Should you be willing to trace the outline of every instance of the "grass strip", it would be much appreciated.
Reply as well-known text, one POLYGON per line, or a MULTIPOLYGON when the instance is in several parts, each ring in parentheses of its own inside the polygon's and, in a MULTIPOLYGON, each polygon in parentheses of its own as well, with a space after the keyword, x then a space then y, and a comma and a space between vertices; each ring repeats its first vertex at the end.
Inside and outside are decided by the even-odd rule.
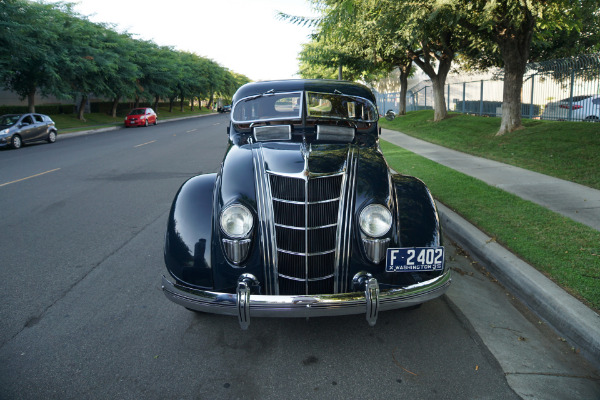
POLYGON ((450 113, 449 118, 438 122, 433 122, 433 110, 422 110, 408 113, 392 121, 380 120, 381 127, 400 131, 423 140, 438 144, 448 148, 498 161, 581 184, 600 190, 600 123, 532 120, 522 119, 523 129, 498 137, 494 135, 500 128, 500 118, 474 116, 455 113, 450 113))
POLYGON ((536 268, 596 311, 600 311, 600 232, 495 187, 382 140, 381 147, 391 168, 403 174, 416 176, 427 184, 435 198, 462 216, 512 252, 536 268))
MULTIPOLYGON (((76 114, 55 114, 49 115, 55 123, 59 133, 65 133, 91 129, 97 129, 115 126, 122 126, 126 113, 121 113, 115 118, 105 113, 87 113, 84 115, 85 121, 78 120, 76 114)), ((189 106, 184 107, 184 111, 181 111, 179 106, 173 108, 172 112, 168 112, 168 107, 159 107, 157 113, 159 122, 162 120, 214 113, 214 111, 203 108, 199 111, 197 107, 192 112, 189 106)))

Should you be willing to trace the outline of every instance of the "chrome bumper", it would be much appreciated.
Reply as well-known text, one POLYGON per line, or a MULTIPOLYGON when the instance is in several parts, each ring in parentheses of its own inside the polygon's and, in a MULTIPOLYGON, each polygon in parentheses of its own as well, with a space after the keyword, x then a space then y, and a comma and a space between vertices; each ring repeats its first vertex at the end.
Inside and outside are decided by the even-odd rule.
POLYGON ((189 309, 211 313, 237 316, 242 329, 247 329, 251 317, 311 317, 344 315, 365 313, 367 320, 371 326, 375 325, 378 312, 388 310, 413 306, 441 296, 447 289, 451 283, 450 269, 440 276, 431 280, 400 289, 380 290, 376 278, 366 278, 363 285, 364 291, 360 292, 333 294, 288 296, 274 295, 257 295, 251 294, 248 282, 244 280, 239 281, 236 293, 221 293, 195 289, 171 282, 164 275, 162 279, 162 289, 168 299, 189 309))

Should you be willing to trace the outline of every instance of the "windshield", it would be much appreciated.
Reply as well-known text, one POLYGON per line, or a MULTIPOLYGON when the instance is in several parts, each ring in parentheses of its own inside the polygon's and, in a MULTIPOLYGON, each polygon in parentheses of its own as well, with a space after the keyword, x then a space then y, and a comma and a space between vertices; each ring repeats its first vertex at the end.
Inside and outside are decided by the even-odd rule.
POLYGON ((310 118, 322 118, 333 119, 356 120, 367 122, 373 122, 377 120, 377 112, 375 106, 368 100, 363 98, 341 94, 337 94, 313 92, 307 92, 307 116, 310 118))
POLYGON ((0 125, 10 126, 13 125, 19 120, 20 116, 21 115, 5 115, 0 117, 0 125))
POLYGON ((249 123, 263 121, 301 119, 302 114, 301 106, 305 103, 306 117, 316 119, 336 119, 369 122, 376 122, 378 117, 376 107, 372 102, 365 98, 337 93, 306 92, 306 102, 302 101, 303 92, 279 93, 268 92, 263 94, 247 97, 238 101, 233 108, 232 123, 249 123))
POLYGON ((131 115, 144 115, 145 113, 145 109, 134 109, 128 114, 131 115))
POLYGON ((301 106, 302 92, 292 92, 290 93, 267 93, 255 96, 251 96, 240 100, 235 104, 232 115, 232 121, 236 123, 247 123, 268 120, 301 119, 301 106))

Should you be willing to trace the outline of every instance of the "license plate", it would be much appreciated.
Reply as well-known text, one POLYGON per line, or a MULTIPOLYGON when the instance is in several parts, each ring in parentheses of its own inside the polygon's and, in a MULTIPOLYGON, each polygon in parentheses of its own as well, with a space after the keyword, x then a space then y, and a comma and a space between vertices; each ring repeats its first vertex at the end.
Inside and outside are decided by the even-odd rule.
POLYGON ((444 266, 444 247, 422 247, 400 248, 388 248, 386 260, 386 272, 409 272, 434 271, 443 270, 444 266))

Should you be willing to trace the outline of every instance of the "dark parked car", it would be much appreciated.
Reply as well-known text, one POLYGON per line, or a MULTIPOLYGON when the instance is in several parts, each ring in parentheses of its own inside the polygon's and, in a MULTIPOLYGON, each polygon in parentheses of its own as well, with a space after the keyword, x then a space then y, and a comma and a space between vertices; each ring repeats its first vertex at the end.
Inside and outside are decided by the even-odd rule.
POLYGON ((221 107, 219 107, 217 111, 220 113, 227 113, 231 111, 231 105, 225 105, 221 107))
POLYGON ((23 144, 44 141, 51 143, 56 142, 57 130, 54 122, 49 116, 35 113, 27 113, 25 114, 8 114, 0 117, 0 147, 10 146, 15 149, 21 148, 23 144))
POLYGON ((152 108, 147 108, 143 107, 141 108, 136 108, 130 111, 128 115, 125 118, 124 124, 126 128, 133 126, 147 126, 150 124, 157 125, 157 115, 152 108))
POLYGON ((218 173, 198 175, 185 182, 175 196, 168 221, 165 248, 165 263, 170 275, 162 280, 163 292, 171 300, 191 310, 237 316, 242 327, 247 328, 251 317, 314 317, 364 313, 370 325, 375 324, 379 311, 415 306, 442 295, 450 284, 450 270, 445 266, 440 225, 434 201, 423 181, 390 170, 379 147, 378 113, 373 93, 363 85, 339 81, 292 80, 253 83, 242 86, 234 96, 228 132, 229 145, 218 173))

